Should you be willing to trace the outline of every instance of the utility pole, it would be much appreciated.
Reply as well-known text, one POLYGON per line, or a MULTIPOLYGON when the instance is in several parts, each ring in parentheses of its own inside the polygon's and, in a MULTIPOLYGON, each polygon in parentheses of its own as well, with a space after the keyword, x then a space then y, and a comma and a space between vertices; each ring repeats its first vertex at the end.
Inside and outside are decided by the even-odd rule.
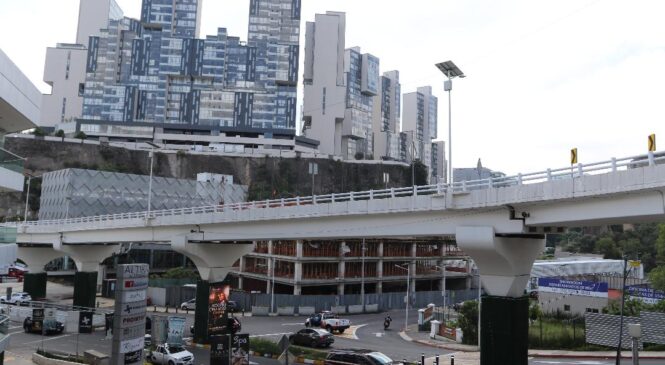
POLYGON ((624 262, 623 273, 623 278, 621 303, 620 316, 620 320, 619 333, 618 344, 617 348, 616 361, 615 360, 616 365, 620 365, 621 361, 622 333, 623 335, 623 320, 625 301, 625 291, 627 275, 627 265, 628 261, 625 255, 623 258, 624 262))
POLYGON ((365 311, 365 248, 365 238, 363 238, 362 243, 361 252, 362 250, 361 269, 361 302, 363 310, 363 314, 365 311))

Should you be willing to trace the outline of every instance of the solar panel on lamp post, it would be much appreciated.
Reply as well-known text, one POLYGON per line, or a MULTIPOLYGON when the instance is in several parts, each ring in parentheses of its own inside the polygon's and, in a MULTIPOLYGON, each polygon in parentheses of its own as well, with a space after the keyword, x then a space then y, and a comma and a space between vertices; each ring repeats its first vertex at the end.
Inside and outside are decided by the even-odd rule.
POLYGON ((448 162, 448 183, 450 186, 453 182, 452 155, 452 121, 451 102, 452 80, 457 77, 462 78, 467 77, 452 61, 447 61, 434 65, 449 79, 444 82, 444 91, 448 91, 449 107, 449 134, 448 145, 449 149, 448 162))

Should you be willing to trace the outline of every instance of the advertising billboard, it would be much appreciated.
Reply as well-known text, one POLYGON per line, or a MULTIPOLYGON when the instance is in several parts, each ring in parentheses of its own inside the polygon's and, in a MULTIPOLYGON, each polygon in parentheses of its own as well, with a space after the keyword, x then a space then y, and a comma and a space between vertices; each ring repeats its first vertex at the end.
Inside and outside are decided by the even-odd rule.
POLYGON ((608 284, 603 282, 595 282, 585 281, 569 280, 550 278, 538 278, 538 291, 543 292, 556 293, 568 295, 574 295, 594 297, 604 298, 608 298, 608 284))
POLYGON ((185 329, 185 317, 168 316, 168 328, 167 343, 170 345, 183 345, 183 337, 185 329))
POLYGON ((230 294, 230 286, 226 284, 216 284, 210 286, 208 306, 208 335, 213 336, 227 334, 228 332, 228 323, 227 305, 230 294))
POLYGON ((655 304, 662 300, 665 300, 665 292, 640 286, 627 286, 626 291, 630 298, 631 299, 636 299, 648 304, 655 304))

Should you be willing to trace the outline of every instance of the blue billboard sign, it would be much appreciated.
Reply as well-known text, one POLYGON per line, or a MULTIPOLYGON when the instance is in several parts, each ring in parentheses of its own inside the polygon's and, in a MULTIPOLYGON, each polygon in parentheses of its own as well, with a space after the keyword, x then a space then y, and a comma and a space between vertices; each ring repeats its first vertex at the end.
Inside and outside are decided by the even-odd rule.
POLYGON ((608 298, 608 283, 602 282, 579 281, 575 280, 568 280, 552 278, 539 278, 538 280, 539 292, 547 292, 564 294, 569 295, 575 295, 608 298))
POLYGON ((665 300, 665 292, 640 286, 627 286, 626 291, 630 298, 631 299, 636 299, 649 304, 655 304, 662 300, 665 300))

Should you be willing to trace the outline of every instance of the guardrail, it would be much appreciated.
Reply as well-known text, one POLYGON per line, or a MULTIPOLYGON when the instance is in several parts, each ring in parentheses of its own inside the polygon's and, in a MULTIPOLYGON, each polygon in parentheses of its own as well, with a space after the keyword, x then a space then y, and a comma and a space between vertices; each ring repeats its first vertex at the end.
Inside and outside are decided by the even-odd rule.
POLYGON ((356 192, 338 193, 281 199, 226 204, 222 205, 183 208, 175 209, 124 213, 54 220, 46 220, 11 223, 5 223, 0 226, 47 226, 89 223, 96 223, 137 219, 150 219, 158 217, 183 216, 202 214, 219 213, 271 208, 278 208, 342 202, 346 202, 428 195, 442 195, 482 189, 497 188, 519 185, 540 183, 548 181, 579 178, 585 175, 592 175, 615 172, 628 169, 655 165, 660 162, 665 162, 665 152, 655 153, 651 152, 647 154, 587 164, 579 164, 568 167, 547 170, 526 174, 458 182, 449 185, 444 183, 429 185, 356 192))

